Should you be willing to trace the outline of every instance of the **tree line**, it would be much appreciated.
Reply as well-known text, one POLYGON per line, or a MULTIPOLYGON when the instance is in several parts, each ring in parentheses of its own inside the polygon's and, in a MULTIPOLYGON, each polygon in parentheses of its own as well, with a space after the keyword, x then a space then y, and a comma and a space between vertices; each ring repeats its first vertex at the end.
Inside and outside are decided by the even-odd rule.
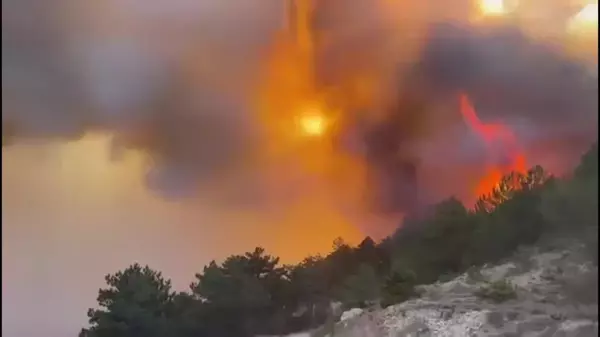
POLYGON ((339 239, 334 242, 332 252, 324 256, 310 256, 295 265, 282 265, 277 256, 269 255, 262 247, 243 254, 230 256, 220 263, 213 261, 196 274, 188 292, 174 292, 169 280, 156 270, 136 264, 105 278, 106 288, 100 290, 97 298, 98 308, 88 310, 89 326, 81 331, 80 337, 240 337, 288 333, 314 328, 331 319, 331 302, 338 301, 345 307, 362 307, 377 303, 383 306, 399 303, 416 296, 415 286, 454 276, 480 265, 497 262, 511 255, 519 246, 532 244, 548 236, 575 237, 585 242, 591 256, 597 264, 598 196, 598 150, 597 143, 584 154, 575 170, 568 177, 552 177, 540 166, 532 167, 526 174, 512 173, 506 176, 491 193, 480 197, 473 209, 468 209, 457 199, 451 198, 434 205, 429 211, 405 220, 402 227, 378 244, 368 237, 354 247, 339 239))

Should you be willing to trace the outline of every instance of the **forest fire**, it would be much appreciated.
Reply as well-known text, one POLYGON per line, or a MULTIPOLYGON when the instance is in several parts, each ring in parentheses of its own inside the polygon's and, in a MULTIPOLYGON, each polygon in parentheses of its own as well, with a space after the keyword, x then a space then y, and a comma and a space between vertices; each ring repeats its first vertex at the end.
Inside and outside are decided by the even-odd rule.
MULTIPOLYGON (((492 191, 509 172, 525 173, 527 169, 530 143, 523 144, 510 124, 501 117, 480 119, 471 101, 480 97, 466 81, 481 81, 490 74, 475 70, 476 64, 458 64, 454 58, 463 60, 472 57, 483 62, 498 63, 484 54, 471 53, 465 44, 472 38, 483 49, 488 40, 474 31, 457 29, 457 36, 445 36, 447 29, 430 32, 436 37, 429 37, 416 58, 405 60, 413 68, 405 78, 396 78, 404 83, 392 89, 378 70, 382 62, 377 51, 386 45, 380 30, 374 30, 372 42, 362 39, 354 45, 352 39, 343 40, 356 34, 350 24, 336 17, 341 10, 334 3, 305 0, 288 2, 285 14, 287 26, 277 36, 264 61, 258 97, 260 124, 265 130, 264 147, 269 172, 280 172, 283 162, 292 164, 301 184, 316 187, 309 192, 297 194, 291 204, 303 205, 305 201, 318 199, 352 227, 367 213, 398 219, 398 215, 413 212, 449 194, 456 194, 467 204, 492 191), (449 151, 472 158, 468 170, 461 178, 432 177, 423 171, 434 172, 441 163, 439 158, 424 164, 422 160, 428 150, 420 149, 418 143, 459 125, 470 128, 483 145, 485 153, 460 153, 459 140, 436 138, 435 142, 444 142, 449 151), (433 106, 437 104, 453 105, 438 98, 437 90, 453 92, 467 84, 466 92, 459 95, 460 110, 449 109, 442 118, 434 117, 433 106), (461 180, 455 186, 439 187, 424 181, 432 178, 461 180), (372 93, 390 90, 396 92, 382 99, 372 93), (429 46, 442 49, 433 51, 434 57, 429 59, 429 46), (437 82, 446 87, 440 88, 432 84, 437 82), (338 38, 346 44, 335 44, 338 38), (350 148, 343 142, 349 138, 350 148), (444 44, 454 38, 456 43, 444 44), (352 209, 350 216, 345 209, 352 209)), ((479 1, 480 13, 489 16, 503 15, 513 9, 503 1, 479 1)), ((461 164, 443 164, 456 175, 464 171, 461 164)), ((520 94, 509 93, 506 102, 523 100, 520 94)), ((299 205, 295 213, 319 215, 299 205)), ((293 178, 280 177, 277 181, 279 188, 293 178)), ((375 7, 370 7, 375 18, 382 15, 375 7)), ((504 36, 499 28, 500 39, 511 39, 504 36)), ((511 107, 501 110, 514 111, 511 107)))
POLYGON ((474 191, 475 197, 489 194, 498 184, 504 176, 511 172, 525 173, 527 169, 527 165, 525 155, 519 144, 513 131, 507 126, 501 123, 486 123, 480 120, 473 105, 466 93, 460 94, 460 112, 465 122, 480 138, 484 143, 487 153, 486 172, 483 178, 478 182, 474 191))
MULTIPOLYGON (((140 152, 147 163, 142 172, 151 190, 167 197, 195 201, 201 195, 233 209, 238 207, 262 213, 276 209, 287 220, 271 220, 288 233, 293 229, 311 236, 304 224, 319 219, 314 231, 334 228, 329 233, 348 238, 358 222, 370 225, 374 222, 364 216, 390 217, 397 226, 398 215, 455 194, 464 200, 489 192, 506 172, 526 170, 527 162, 538 163, 536 148, 547 146, 549 140, 563 147, 553 146, 556 162, 588 145, 582 130, 592 135, 597 79, 591 81, 562 50, 552 50, 524 35, 512 15, 518 12, 511 1, 481 0, 458 3, 354 0, 350 7, 347 0, 313 0, 256 1, 257 6, 217 2, 199 12, 205 19, 195 19, 166 32, 154 16, 121 18, 131 37, 114 42, 110 29, 69 29, 68 32, 92 31, 88 51, 69 55, 76 47, 50 49, 56 56, 30 59, 31 51, 19 42, 8 46, 16 51, 6 61, 9 76, 5 90, 11 108, 3 111, 3 143, 27 138, 62 139, 97 131, 107 135, 107 144, 140 152), (463 144, 475 142, 465 136, 465 122, 486 147, 485 156, 463 144), (458 87, 469 93, 461 98, 461 112, 454 108, 458 87), (68 86, 55 86, 55 71, 70 81, 68 86), (29 69, 45 69, 38 80, 31 80, 29 69), (164 34, 147 45, 141 41, 157 32, 164 34), (34 104, 26 97, 45 97, 49 102, 34 104), (481 121, 468 99, 478 103, 481 121), (482 122, 500 119, 504 124, 482 122), (470 16, 483 17, 475 24, 470 16), (221 15, 229 20, 213 20, 221 15), (75 64, 61 61, 75 59, 75 64), (213 24, 220 28, 205 29, 213 24)), ((82 38, 59 31, 45 45, 77 45, 82 38)), ((9 27, 14 37, 32 33, 44 35, 53 29, 28 30, 16 20, 9 27)), ((593 24, 593 5, 584 8, 575 20, 593 24)), ((87 26, 87 20, 75 20, 74 27, 87 26)), ((35 55, 46 55, 43 48, 35 55)))
POLYGON ((104 274, 134 260, 149 264, 175 279, 175 290, 184 289, 203 263, 262 246, 286 263, 296 263, 308 255, 329 253, 336 236, 353 246, 368 236, 377 241, 396 231, 411 211, 428 212, 430 207, 454 195, 468 207, 475 197, 489 192, 509 170, 521 172, 536 164, 558 176, 570 171, 597 136, 597 47, 597 11, 597 7, 542 11, 564 1, 535 1, 535 8, 515 8, 517 1, 477 0, 291 0, 197 1, 181 0, 79 1, 75 0, 3 1, 3 226, 9 298, 14 336, 74 335, 76 331, 56 330, 62 320, 73 323, 96 298, 81 287, 96 289, 104 274), (564 22, 580 9, 567 33, 564 22), (541 16, 546 25, 530 24, 541 16), (27 330, 15 329, 18 320, 27 330), (42 288, 34 281, 47 280, 42 288))

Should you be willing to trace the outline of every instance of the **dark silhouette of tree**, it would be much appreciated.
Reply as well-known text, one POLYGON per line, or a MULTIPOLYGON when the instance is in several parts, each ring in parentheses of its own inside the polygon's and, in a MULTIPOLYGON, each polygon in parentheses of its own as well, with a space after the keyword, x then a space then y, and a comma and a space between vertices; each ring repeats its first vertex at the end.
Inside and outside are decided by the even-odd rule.
POLYGON ((122 271, 105 277, 108 288, 100 289, 97 300, 101 309, 89 309, 88 314, 90 327, 81 331, 80 336, 91 337, 160 337, 169 336, 168 308, 173 298, 170 281, 163 278, 160 272, 155 271, 146 266, 142 268, 139 264, 135 264, 122 271))
POLYGON ((506 201, 511 199, 520 191, 530 191, 538 189, 545 185, 547 181, 551 178, 540 165, 533 167, 524 174, 516 172, 512 172, 504 176, 497 186, 487 195, 480 196, 476 202, 475 209, 477 212, 490 213, 498 206, 506 201))
POLYGON ((384 281, 382 289, 382 300, 381 305, 384 307, 405 301, 416 295, 415 287, 417 279, 415 273, 411 270, 403 269, 399 267, 393 269, 389 276, 384 281))
POLYGON ((598 178, 598 144, 596 141, 592 146, 582 157, 580 163, 574 171, 574 175, 576 179, 584 179, 588 178, 593 180, 598 178))
POLYGON ((589 252, 594 260, 598 259, 598 178, 598 149, 596 143, 583 155, 580 163, 576 168, 572 178, 556 182, 544 191, 541 206, 541 212, 549 228, 564 237, 574 236, 586 243, 589 252))
POLYGON ((343 302, 350 306, 357 307, 364 307, 376 301, 380 298, 381 282, 373 267, 367 264, 361 264, 355 273, 346 278, 339 288, 336 289, 337 297, 343 302))
POLYGON ((313 328, 322 324, 326 317, 329 306, 330 298, 327 279, 327 267, 325 259, 320 256, 312 256, 306 258, 297 265, 289 267, 290 291, 290 295, 292 298, 293 305, 296 309, 290 317, 290 321, 293 327, 299 330, 303 327, 308 327, 313 328))
POLYGON ((220 265, 213 261, 204 269, 203 274, 196 274, 197 282, 191 285, 193 293, 204 302, 206 306, 216 313, 221 313, 221 319, 217 314, 213 319, 214 330, 224 331, 225 335, 239 337, 257 334, 267 334, 284 328, 275 323, 282 320, 275 316, 282 310, 292 310, 287 304, 286 292, 289 284, 285 268, 279 266, 279 258, 267 255, 262 248, 256 248, 253 252, 229 257, 220 265), (231 324, 232 320, 240 324, 231 324))

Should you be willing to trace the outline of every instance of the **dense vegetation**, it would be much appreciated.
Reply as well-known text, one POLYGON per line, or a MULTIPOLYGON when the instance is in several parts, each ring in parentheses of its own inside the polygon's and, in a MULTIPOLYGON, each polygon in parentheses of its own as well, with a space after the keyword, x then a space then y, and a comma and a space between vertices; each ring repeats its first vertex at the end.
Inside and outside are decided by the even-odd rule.
POLYGON ((532 244, 546 236, 577 236, 585 241, 593 257, 597 261, 598 201, 598 151, 596 143, 584 156, 571 176, 560 178, 548 176, 541 167, 534 167, 525 175, 514 173, 507 175, 492 194, 480 198, 473 210, 469 210, 458 200, 451 198, 433 207, 430 213, 406 220, 402 228, 378 244, 367 238, 356 248, 336 239, 332 252, 326 256, 311 256, 296 265, 281 265, 278 258, 270 255, 260 248, 244 254, 231 256, 221 263, 212 262, 196 275, 189 292, 177 293, 172 290, 170 281, 154 270, 135 264, 115 274, 106 276, 107 288, 99 291, 98 299, 99 309, 89 309, 89 327, 81 332, 81 337, 187 337, 196 336, 241 337, 259 334, 279 334, 314 327, 328 320, 331 301, 339 301, 348 306, 363 306, 375 302, 385 305, 397 303, 416 295, 414 286, 453 276, 475 266, 498 261, 511 255, 518 246, 532 244))

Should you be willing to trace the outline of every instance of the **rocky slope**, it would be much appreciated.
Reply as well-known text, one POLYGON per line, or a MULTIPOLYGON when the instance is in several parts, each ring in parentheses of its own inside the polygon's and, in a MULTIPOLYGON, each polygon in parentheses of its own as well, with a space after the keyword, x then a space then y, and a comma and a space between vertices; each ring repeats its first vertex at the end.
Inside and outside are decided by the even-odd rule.
POLYGON ((346 337, 466 337, 471 336, 510 337, 590 337, 598 335, 598 305, 597 266, 585 260, 581 246, 572 246, 568 249, 556 249, 542 252, 537 248, 523 249, 506 263, 463 274, 449 281, 420 287, 422 297, 382 309, 353 309, 344 313, 334 332, 321 332, 319 336, 346 337), (496 302, 482 298, 482 290, 498 284, 510 287, 510 299, 496 302))

